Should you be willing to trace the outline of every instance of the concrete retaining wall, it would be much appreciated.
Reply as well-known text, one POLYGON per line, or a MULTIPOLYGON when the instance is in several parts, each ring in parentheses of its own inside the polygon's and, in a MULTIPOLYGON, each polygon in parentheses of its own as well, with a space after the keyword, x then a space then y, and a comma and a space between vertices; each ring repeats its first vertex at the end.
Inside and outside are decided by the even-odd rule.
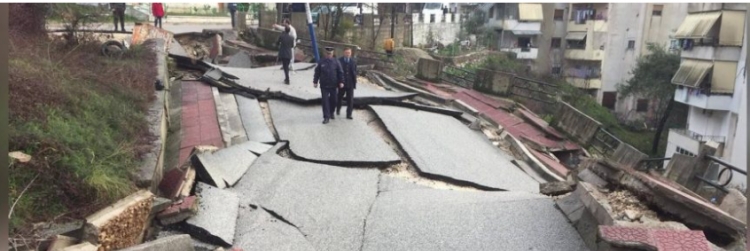
POLYGON ((165 90, 159 91, 155 91, 155 100, 149 109, 148 113, 149 131, 158 138, 152 144, 152 149, 146 155, 140 167, 134 175, 134 180, 139 188, 149 189, 155 193, 158 185, 162 178, 164 169, 164 162, 165 144, 167 139, 169 115, 168 107, 169 99, 168 91, 170 87, 167 60, 167 54, 165 50, 165 41, 162 39, 149 39, 144 43, 149 45, 156 53, 157 58, 156 62, 157 72, 157 79, 165 86, 165 90))
POLYGON ((476 75, 476 80, 474 85, 474 89, 482 92, 494 94, 502 96, 507 96, 508 92, 509 91, 515 77, 515 75, 509 73, 492 71, 484 69, 479 69, 476 75))
POLYGON ((424 80, 431 81, 439 81, 442 71, 442 64, 440 61, 422 58, 418 59, 417 73, 417 77, 424 80))
POLYGON ((583 144, 588 144, 594 136, 601 125, 602 124, 572 106, 564 102, 559 102, 559 109, 556 116, 554 126, 570 135, 583 144))
POLYGON ((420 14, 413 14, 412 19, 412 32, 411 36, 414 46, 426 45, 429 44, 430 40, 444 44, 448 44, 456 42, 461 28, 460 22, 461 14, 435 15, 433 20, 431 17, 420 14))

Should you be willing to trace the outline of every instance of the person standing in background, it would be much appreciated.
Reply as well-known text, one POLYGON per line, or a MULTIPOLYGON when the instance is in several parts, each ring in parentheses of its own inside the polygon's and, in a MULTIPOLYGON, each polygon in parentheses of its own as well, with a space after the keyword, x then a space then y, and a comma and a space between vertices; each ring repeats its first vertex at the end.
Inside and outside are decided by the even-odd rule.
POLYGON ((282 62, 282 69, 284 70, 285 78, 284 82, 287 84, 290 84, 289 75, 289 67, 292 56, 292 48, 294 44, 294 40, 290 34, 290 28, 286 27, 283 33, 278 39, 276 43, 279 49, 278 53, 278 57, 282 62))
POLYGON ((395 44, 393 38, 387 38, 385 41, 384 45, 384 49, 389 58, 390 57, 392 56, 395 44))
POLYGON ((124 24, 124 20, 126 5, 126 3, 110 3, 110 8, 112 9, 113 13, 115 29, 115 31, 119 30, 117 29, 118 19, 123 32, 125 32, 124 24))
POLYGON ((235 18, 236 20, 237 4, 235 3, 228 3, 228 8, 231 18, 232 29, 233 28, 237 27, 236 26, 235 22, 236 24, 235 18))
POLYGON ((152 3, 152 13, 155 19, 154 20, 154 26, 159 28, 163 28, 162 25, 162 19, 165 15, 165 12, 164 7, 162 3, 152 3))
POLYGON ((297 34, 295 28, 290 24, 290 20, 288 19, 284 19, 281 26, 274 23, 273 28, 277 30, 284 31, 288 28, 290 29, 289 35, 293 38, 294 43, 291 49, 291 54, 290 69, 293 73, 294 71, 294 67, 293 65, 295 61, 295 51, 297 38, 297 34))

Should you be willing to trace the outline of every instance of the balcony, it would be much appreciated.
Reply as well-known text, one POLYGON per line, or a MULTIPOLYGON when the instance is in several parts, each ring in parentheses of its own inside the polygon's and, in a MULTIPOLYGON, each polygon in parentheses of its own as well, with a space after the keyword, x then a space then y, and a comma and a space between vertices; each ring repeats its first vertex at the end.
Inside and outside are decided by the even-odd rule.
POLYGON ((731 61, 735 62, 739 61, 741 53, 741 47, 724 47, 702 46, 696 46, 688 50, 682 50, 680 54, 683 58, 703 60, 712 61, 716 60, 719 61, 731 61))
POLYGON ((700 91, 700 89, 685 87, 675 89, 675 101, 683 103, 691 106, 696 107, 703 109, 725 111, 731 111, 731 105, 733 104, 732 95, 716 94, 706 94, 705 91, 700 91))
POLYGON ((713 141, 719 143, 725 143, 725 137, 723 136, 707 135, 703 135, 693 132, 688 129, 670 129, 670 132, 674 132, 683 136, 688 137, 692 139, 702 143, 702 142, 713 141))
POLYGON ((566 50, 565 51, 565 57, 566 59, 575 60, 598 61, 602 61, 604 57, 604 50, 595 50, 573 49, 568 49, 566 50))
POLYGON ((584 22, 580 22, 572 21, 568 22, 567 29, 568 32, 584 32, 589 30, 593 30, 595 32, 607 32, 607 20, 601 19, 603 20, 585 20, 584 22))
POLYGON ((566 77, 566 82, 567 82, 575 87, 582 89, 601 89, 602 85, 602 82, 600 78, 591 78, 589 79, 573 77, 566 77))
POLYGON ((516 54, 516 59, 536 59, 537 57, 538 52, 538 48, 504 48, 500 50, 506 52, 512 52, 516 54))
POLYGON ((487 27, 495 30, 499 30, 504 29, 505 20, 501 19, 491 18, 493 19, 489 19, 486 25, 487 27))

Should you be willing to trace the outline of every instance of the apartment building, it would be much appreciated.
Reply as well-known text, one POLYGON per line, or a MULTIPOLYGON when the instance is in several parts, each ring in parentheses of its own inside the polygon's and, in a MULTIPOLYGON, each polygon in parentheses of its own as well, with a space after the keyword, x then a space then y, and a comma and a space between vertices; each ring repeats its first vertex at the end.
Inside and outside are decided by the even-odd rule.
POLYGON ((519 60, 526 62, 530 70, 538 71, 538 67, 537 62, 539 58, 542 39, 542 24, 545 18, 543 8, 543 4, 535 3, 489 3, 480 5, 480 9, 486 13, 486 20, 485 27, 492 29, 496 32, 497 41, 496 48, 502 51, 514 52, 519 60))
MULTIPOLYGON (((738 167, 746 170, 747 160, 747 73, 746 62, 747 58, 746 29, 748 12, 746 3, 690 3, 687 14, 675 35, 681 47, 681 65, 671 81, 677 86, 674 100, 689 106, 687 128, 671 128, 669 133, 666 157, 670 157, 675 153, 694 155, 698 154, 700 144, 705 143, 717 146, 719 150, 716 155, 738 167)), ((745 176, 735 175, 733 183, 745 183, 745 176)))
POLYGON ((618 97, 617 88, 618 84, 623 84, 631 77, 638 58, 648 53, 647 44, 654 43, 676 50, 676 40, 673 36, 687 13, 687 3, 666 3, 662 4, 646 3, 574 3, 569 5, 569 19, 567 27, 565 58, 563 73, 566 80, 575 86, 585 90, 604 106, 615 111, 623 120, 652 119, 656 116, 652 104, 656 101, 631 97, 618 97))

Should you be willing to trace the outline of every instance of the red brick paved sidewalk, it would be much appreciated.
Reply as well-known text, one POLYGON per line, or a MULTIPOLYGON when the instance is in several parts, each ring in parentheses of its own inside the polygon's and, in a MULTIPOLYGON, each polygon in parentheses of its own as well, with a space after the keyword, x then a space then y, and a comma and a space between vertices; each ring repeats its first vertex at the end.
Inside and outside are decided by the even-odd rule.
POLYGON ((712 251, 711 247, 702 231, 681 230, 661 229, 652 229, 632 227, 610 226, 600 226, 600 236, 606 241, 612 244, 629 245, 636 245, 642 248, 655 248, 659 251, 712 251))
POLYGON ((179 162, 181 166, 186 161, 194 147, 200 145, 212 145, 220 148, 224 147, 222 139, 214 101, 212 91, 210 86, 200 81, 182 81, 182 110, 181 114, 182 122, 182 131, 179 162))

